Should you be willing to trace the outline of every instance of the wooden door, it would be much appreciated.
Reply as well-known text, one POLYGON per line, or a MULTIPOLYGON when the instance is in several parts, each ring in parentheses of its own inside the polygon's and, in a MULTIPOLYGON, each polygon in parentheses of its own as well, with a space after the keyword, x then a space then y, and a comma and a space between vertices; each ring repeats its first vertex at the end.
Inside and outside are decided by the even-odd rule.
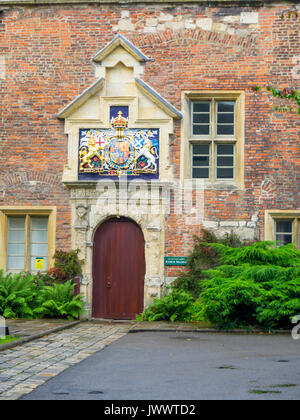
POLYGON ((94 240, 93 259, 93 293, 92 316, 96 318, 121 319, 135 319, 136 314, 140 314, 143 310, 144 290, 145 262, 144 240, 142 231, 135 223, 128 219, 124 218, 113 218, 103 223, 96 232, 94 240))

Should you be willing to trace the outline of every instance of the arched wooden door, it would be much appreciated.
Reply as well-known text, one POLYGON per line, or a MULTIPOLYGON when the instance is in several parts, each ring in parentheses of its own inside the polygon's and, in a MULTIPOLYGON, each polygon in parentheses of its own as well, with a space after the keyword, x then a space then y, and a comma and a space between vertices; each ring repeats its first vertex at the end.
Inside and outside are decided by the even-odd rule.
POLYGON ((136 315, 143 311, 144 291, 145 262, 144 239, 141 229, 131 220, 124 218, 112 218, 102 224, 95 233, 93 253, 93 292, 92 315, 95 318, 122 319, 135 319, 136 315))

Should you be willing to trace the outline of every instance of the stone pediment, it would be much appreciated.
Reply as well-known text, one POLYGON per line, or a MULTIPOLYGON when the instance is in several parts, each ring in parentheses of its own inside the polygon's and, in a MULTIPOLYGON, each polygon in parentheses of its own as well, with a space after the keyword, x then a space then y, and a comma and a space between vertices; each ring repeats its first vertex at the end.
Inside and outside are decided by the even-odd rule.
MULTIPOLYGON (((91 98, 97 95, 103 88, 105 84, 105 78, 101 78, 95 82, 73 101, 64 108, 56 117, 60 119, 65 119, 70 117, 79 109, 84 106, 87 101, 91 98)), ((149 85, 139 78, 135 78, 135 84, 136 88, 140 90, 147 98, 155 104, 166 113, 170 117, 178 119, 182 118, 181 112, 179 111, 161 96, 153 89, 149 85)), ((120 96, 120 99, 124 99, 125 98, 120 96)))
MULTIPOLYGON (((101 77, 76 98, 65 108, 58 114, 57 118, 62 119, 70 117, 75 111, 86 103, 91 98, 98 95, 103 88, 109 91, 113 84, 115 85, 114 94, 121 96, 139 95, 134 89, 135 87, 155 104, 166 112, 166 114, 173 118, 181 118, 182 114, 158 93, 139 77, 143 72, 143 68, 137 68, 141 63, 145 63, 149 60, 145 55, 123 36, 119 34, 106 46, 99 51, 94 57, 93 60, 96 64, 95 76, 101 73, 101 77)), ((105 92, 102 96, 109 96, 109 92, 105 92)))
POLYGON ((102 77, 94 83, 80 95, 72 102, 65 107, 57 116, 57 118, 62 119, 68 118, 70 116, 78 109, 86 103, 89 99, 97 94, 103 87, 105 81, 102 77))
POLYGON ((116 49, 120 46, 130 54, 132 55, 134 59, 141 62, 145 62, 149 60, 145 55, 128 40, 123 36, 119 33, 112 41, 99 51, 97 53, 93 58, 94 62, 99 62, 103 61, 106 57, 111 55, 114 50, 116 49))
POLYGON ((173 119, 180 119, 182 116, 180 112, 142 79, 145 63, 148 58, 121 35, 120 34, 94 56, 96 81, 61 111, 57 117, 65 121, 65 131, 68 135, 68 163, 65 167, 63 178, 63 182, 94 181, 99 180, 95 174, 102 176, 126 174, 146 179, 156 179, 162 181, 171 181, 173 177, 169 159, 169 137, 173 132, 173 119), (112 121, 121 113, 126 120, 124 131, 115 133, 112 121))

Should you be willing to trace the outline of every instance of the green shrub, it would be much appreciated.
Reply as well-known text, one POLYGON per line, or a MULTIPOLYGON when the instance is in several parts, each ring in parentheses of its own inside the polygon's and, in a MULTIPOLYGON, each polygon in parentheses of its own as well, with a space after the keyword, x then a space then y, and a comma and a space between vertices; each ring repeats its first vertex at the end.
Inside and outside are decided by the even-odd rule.
POLYGON ((193 249, 188 258, 187 265, 187 271, 179 275, 177 279, 173 282, 172 287, 175 289, 184 290, 192 294, 196 298, 199 296, 202 290, 202 279, 206 277, 205 270, 217 267, 220 263, 220 258, 221 256, 218 248, 211 247, 210 245, 214 243, 236 248, 240 248, 248 245, 251 243, 240 240, 238 236, 234 234, 227 234, 222 238, 218 238, 214 233, 204 229, 203 229, 200 237, 194 235, 194 244, 193 249))
POLYGON ((35 274, 35 278, 36 282, 38 282, 42 284, 47 286, 51 286, 58 281, 52 276, 48 273, 38 272, 39 273, 35 274))
POLYGON ((83 307, 82 296, 78 295, 74 297, 74 285, 71 279, 63 284, 55 284, 52 286, 45 286, 41 291, 38 298, 38 307, 32 312, 40 317, 61 318, 67 317, 70 320, 78 318, 81 313, 83 313, 83 307))
POLYGON ((69 280, 73 280, 75 276, 82 276, 82 266, 84 261, 79 259, 78 255, 80 251, 78 250, 65 251, 61 250, 57 250, 54 256, 54 267, 49 270, 48 276, 56 282, 64 282, 69 280))
POLYGON ((222 264, 233 265, 237 265, 249 263, 249 264, 254 265, 260 264, 261 265, 271 264, 284 267, 300 265, 300 251, 296 250, 292 244, 287 245, 285 246, 275 247, 273 242, 267 241, 261 241, 263 242, 258 242, 251 245, 245 246, 240 249, 224 245, 219 243, 209 244, 202 244, 208 246, 213 250, 220 254, 220 260, 222 264))
POLYGON ((236 241, 225 243, 216 242, 214 237, 207 234, 205 236, 214 242, 204 242, 198 237, 195 241, 195 247, 189 261, 189 268, 194 277, 190 277, 185 273, 175 285, 174 289, 168 296, 155 300, 138 320, 152 321, 161 320, 182 321, 208 321, 218 328, 223 329, 257 327, 266 330, 291 327, 291 318, 300 314, 300 251, 296 250, 293 245, 275 247, 272 242, 260 242, 247 244, 236 241), (199 292, 199 297, 195 299, 199 292))
POLYGON ((209 245, 220 253, 222 265, 214 269, 208 270, 204 273, 207 277, 202 279, 203 291, 198 300, 198 307, 202 308, 194 318, 200 317, 206 319, 219 328, 245 327, 250 325, 270 329, 291 327, 290 321, 292 317, 300 313, 300 252, 294 249, 292 245, 288 245, 275 248, 271 242, 261 242, 239 249, 232 248, 218 243, 209 245))
POLYGON ((192 295, 185 291, 179 290, 173 290, 170 294, 160 299, 155 298, 153 303, 146 309, 142 315, 137 317, 137 321, 147 321, 170 320, 171 322, 178 321, 190 321, 193 311, 194 299, 192 295))

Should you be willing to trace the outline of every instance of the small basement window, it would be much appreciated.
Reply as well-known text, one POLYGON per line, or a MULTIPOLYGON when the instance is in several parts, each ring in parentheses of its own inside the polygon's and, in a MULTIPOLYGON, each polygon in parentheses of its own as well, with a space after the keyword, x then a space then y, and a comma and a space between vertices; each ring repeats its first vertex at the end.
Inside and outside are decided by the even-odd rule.
POLYGON ((277 210, 266 210, 265 215, 265 239, 268 240, 275 241, 278 246, 287 244, 294 243, 297 248, 300 249, 300 211, 289 210, 285 211, 277 210))

